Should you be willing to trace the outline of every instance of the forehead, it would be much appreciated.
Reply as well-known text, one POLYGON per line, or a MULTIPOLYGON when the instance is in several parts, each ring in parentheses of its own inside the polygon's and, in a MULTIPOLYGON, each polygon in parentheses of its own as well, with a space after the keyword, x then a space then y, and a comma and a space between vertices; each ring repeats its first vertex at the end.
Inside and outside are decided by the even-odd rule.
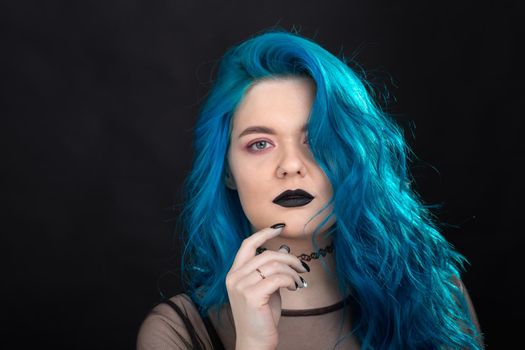
POLYGON ((295 124, 304 124, 309 116, 315 93, 315 84, 310 78, 302 77, 286 77, 288 78, 268 79, 259 81, 254 84, 248 89, 238 107, 233 117, 233 130, 239 132, 239 129, 254 125, 266 125, 276 127, 280 125, 291 127, 295 124))

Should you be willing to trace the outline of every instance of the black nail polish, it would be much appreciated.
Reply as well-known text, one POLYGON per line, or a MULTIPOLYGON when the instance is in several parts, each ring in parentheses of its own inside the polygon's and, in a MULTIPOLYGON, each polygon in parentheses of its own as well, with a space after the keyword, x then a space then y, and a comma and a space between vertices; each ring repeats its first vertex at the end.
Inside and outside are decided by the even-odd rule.
POLYGON ((273 229, 275 229, 285 227, 285 223, 277 223, 279 224, 275 224, 270 227, 273 229))
POLYGON ((304 268, 309 272, 310 272, 310 268, 308 264, 301 260, 301 262, 304 268))
POLYGON ((306 288, 307 287, 307 283, 300 275, 300 278, 303 284, 302 288, 306 288))
POLYGON ((279 250, 283 249, 283 248, 288 252, 286 253, 290 253, 290 248, 286 245, 284 244, 280 246, 279 250))

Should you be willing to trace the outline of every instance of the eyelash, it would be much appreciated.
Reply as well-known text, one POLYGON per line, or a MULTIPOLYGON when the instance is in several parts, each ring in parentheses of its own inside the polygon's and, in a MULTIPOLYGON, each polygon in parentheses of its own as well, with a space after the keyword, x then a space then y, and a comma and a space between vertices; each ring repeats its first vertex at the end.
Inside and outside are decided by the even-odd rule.
MULTIPOLYGON (((248 150, 254 153, 258 153, 263 151, 267 148, 266 147, 262 149, 256 150, 252 148, 255 145, 259 143, 263 142, 267 144, 271 144, 271 142, 267 140, 258 140, 251 143, 247 146, 248 150)), ((305 144, 308 144, 308 139, 305 139, 305 144)))
POLYGON ((252 143, 247 146, 248 150, 254 153, 258 153, 266 149, 267 147, 262 148, 264 149, 260 149, 252 148, 256 145, 260 143, 264 143, 269 144, 270 142, 266 140, 258 140, 252 143))

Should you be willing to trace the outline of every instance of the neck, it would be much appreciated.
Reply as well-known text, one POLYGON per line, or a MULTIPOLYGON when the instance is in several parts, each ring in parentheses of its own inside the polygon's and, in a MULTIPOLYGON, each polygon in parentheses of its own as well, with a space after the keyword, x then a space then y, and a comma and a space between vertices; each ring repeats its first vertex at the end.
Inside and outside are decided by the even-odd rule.
MULTIPOLYGON (((337 277, 335 269, 335 264, 334 251, 323 256, 321 254, 318 259, 312 259, 306 262, 310 268, 310 272, 299 273, 308 283, 308 288, 299 288, 295 291, 291 291, 285 288, 281 288, 280 291, 283 309, 306 309, 323 307, 337 303, 344 298, 338 288, 337 277)), ((324 248, 332 244, 331 239, 324 237, 321 233, 318 237, 318 250, 313 247, 310 236, 303 238, 288 238, 279 236, 265 242, 263 247, 276 252, 283 243, 290 247, 290 254, 297 256, 304 254, 309 255, 313 252, 318 252, 320 248, 324 248)))

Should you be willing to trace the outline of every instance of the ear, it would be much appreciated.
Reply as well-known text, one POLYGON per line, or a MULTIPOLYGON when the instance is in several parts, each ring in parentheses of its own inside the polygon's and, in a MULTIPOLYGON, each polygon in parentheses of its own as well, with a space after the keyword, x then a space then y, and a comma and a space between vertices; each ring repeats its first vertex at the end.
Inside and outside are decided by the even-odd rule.
POLYGON ((229 168, 228 164, 226 164, 225 175, 225 179, 224 177, 225 184, 229 189, 233 190, 237 190, 237 186, 236 185, 235 180, 229 168))

